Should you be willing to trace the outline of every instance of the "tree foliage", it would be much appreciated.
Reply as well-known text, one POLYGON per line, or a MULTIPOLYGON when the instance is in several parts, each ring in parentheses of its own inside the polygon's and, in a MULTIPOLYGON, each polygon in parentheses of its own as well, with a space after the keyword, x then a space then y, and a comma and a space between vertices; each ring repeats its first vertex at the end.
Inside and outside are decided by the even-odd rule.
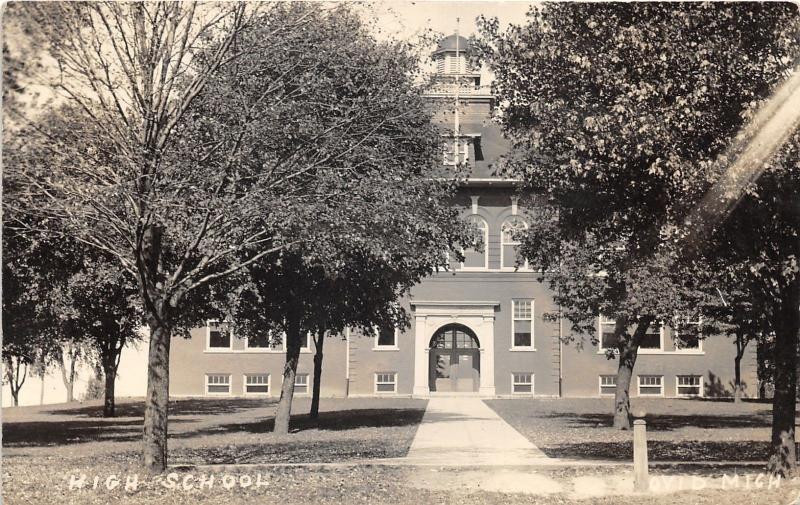
MULTIPOLYGON (((439 135, 421 87, 415 82, 420 61, 412 45, 396 41, 380 42, 374 38, 361 20, 347 8, 338 8, 316 19, 318 29, 286 40, 286 55, 255 51, 243 56, 210 90, 220 117, 238 121, 241 105, 255 103, 259 108, 249 145, 262 146, 263 157, 278 157, 278 164, 306 164, 293 178, 294 191, 302 193, 302 198, 291 210, 291 219, 280 212, 297 193, 284 193, 270 206, 274 215, 280 215, 287 234, 305 239, 244 269, 232 278, 228 318, 247 335, 287 334, 287 362, 276 430, 288 430, 288 415, 301 336, 307 333, 341 333, 347 325, 367 328, 404 322, 404 315, 396 301, 415 283, 442 264, 445 253, 473 240, 471 231, 449 204, 456 182, 439 164, 439 135), (300 72, 299 85, 280 90, 289 94, 277 107, 270 102, 260 105, 261 96, 278 75, 300 72), (297 151, 297 146, 315 145, 315 151, 297 151), (289 137, 285 143, 274 143, 281 135, 289 137)), ((241 43, 259 45, 265 26, 245 32, 241 43)))
MULTIPOLYGON (((699 283, 713 268, 707 255, 696 255, 696 248, 686 241, 688 220, 727 164, 724 157, 750 113, 784 80, 795 58, 797 7, 786 4, 647 4, 548 4, 531 8, 527 24, 500 31, 497 20, 482 20, 484 53, 496 75, 495 92, 503 103, 501 121, 514 146, 505 170, 526 181, 530 190, 543 191, 553 210, 523 237, 523 251, 532 263, 557 270, 548 277, 576 330, 592 331, 591 318, 601 312, 630 321, 658 321, 672 313, 713 303, 713 295, 699 283)), ((622 341, 635 341, 635 333, 622 341)))
MULTIPOLYGON (((448 214, 439 206, 430 206, 429 224, 400 222, 402 216, 374 211, 415 198, 436 200, 448 187, 436 182, 431 169, 438 138, 413 77, 418 61, 406 43, 376 41, 346 6, 323 7, 299 3, 95 3, 35 4, 30 9, 48 43, 48 50, 60 67, 53 85, 63 95, 62 104, 50 113, 29 118, 10 158, 5 180, 18 187, 14 200, 4 201, 4 207, 32 218, 9 223, 29 232, 39 229, 69 237, 112 256, 124 270, 137 279, 140 301, 151 333, 144 436, 144 464, 150 471, 162 471, 166 466, 169 351, 170 337, 199 324, 224 279, 285 249, 333 232, 372 251, 412 235, 429 250, 449 248, 454 238, 441 217, 448 214), (375 192, 377 185, 400 190, 375 192), (413 190, 409 198, 400 188, 413 190)), ((324 241, 304 245, 309 251, 324 241)))

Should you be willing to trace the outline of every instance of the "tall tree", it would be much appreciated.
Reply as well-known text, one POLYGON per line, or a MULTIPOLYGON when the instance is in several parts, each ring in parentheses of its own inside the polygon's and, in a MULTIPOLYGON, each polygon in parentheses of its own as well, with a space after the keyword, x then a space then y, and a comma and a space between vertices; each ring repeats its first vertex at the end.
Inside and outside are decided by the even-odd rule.
MULTIPOLYGON (((636 257, 669 242, 689 252, 719 231, 720 221, 688 220, 737 154, 730 150, 747 119, 786 77, 797 60, 798 17, 796 5, 744 3, 654 4, 547 4, 530 10, 528 23, 499 33, 497 21, 486 20, 482 23, 492 67, 497 76, 496 91, 504 103, 502 121, 515 146, 511 169, 535 187, 541 187, 558 207, 561 226, 576 233, 605 238, 607 231, 635 238, 638 245, 627 253, 636 257)), ((794 456, 793 441, 796 335, 797 306, 794 268, 788 268, 797 234, 790 217, 791 190, 777 191, 778 185, 757 176, 764 170, 754 170, 746 184, 720 199, 736 207, 724 209, 723 220, 751 250, 749 266, 779 287, 775 314, 787 337, 776 352, 778 381, 773 426, 773 452, 794 456), (761 246, 776 252, 771 263, 756 252, 761 246), (771 213, 752 212, 764 201, 772 199, 771 213), (742 195, 753 199, 753 206, 741 200, 742 195)), ((771 153, 763 152, 757 166, 771 153)), ((778 170, 790 171, 791 162, 778 170)), ((712 265, 710 254, 701 259, 712 265)), ((681 254, 681 263, 692 254, 681 254)), ((796 188, 795 182, 781 187, 796 188)))
MULTIPOLYGON (((795 128, 793 134, 778 152, 748 164, 748 169, 756 171, 758 175, 745 185, 736 205, 721 221, 717 218, 704 253, 722 269, 729 265, 745 264, 747 268, 741 269, 742 285, 747 288, 748 299, 757 313, 749 318, 746 310, 741 317, 742 330, 761 331, 757 342, 771 349, 769 359, 774 385, 772 435, 768 471, 786 476, 796 471, 796 449, 795 420, 796 414, 798 333, 800 329, 800 280, 797 259, 800 255, 800 212, 796 203, 800 200, 800 132, 795 128)), ((728 172, 717 165, 717 174, 722 181, 728 172)))
POLYGON ((745 263, 727 264, 718 261, 713 270, 712 277, 705 282, 706 287, 719 295, 721 303, 708 307, 704 311, 710 317, 720 322, 724 330, 732 339, 736 350, 734 358, 734 403, 740 402, 744 392, 741 363, 749 346, 764 346, 773 332, 772 325, 773 296, 771 292, 763 290, 763 283, 754 283, 749 271, 749 265, 745 263))
POLYGON ((220 253, 205 256, 196 252, 206 232, 202 210, 180 221, 171 201, 187 181, 169 160, 170 149, 175 147, 176 128, 213 73, 233 55, 232 44, 246 22, 245 4, 145 3, 32 4, 26 13, 38 21, 38 31, 46 36, 49 51, 58 63, 54 86, 63 96, 64 106, 44 122, 33 117, 26 133, 38 132, 38 149, 20 153, 10 178, 27 189, 13 205, 58 222, 58 231, 111 255, 138 280, 150 330, 150 353, 144 436, 144 466, 157 472, 164 469, 166 462, 169 340, 174 320, 169 311, 179 306, 182 295, 209 274, 203 267, 220 253), (38 126, 71 115, 77 124, 66 136, 38 126), (43 165, 51 173, 43 178, 43 165))
POLYGON ((30 367, 37 363, 44 367, 53 363, 59 355, 63 341, 58 326, 50 293, 64 286, 63 277, 57 269, 52 269, 53 264, 59 261, 60 254, 52 248, 52 244, 38 236, 23 235, 4 228, 2 236, 3 247, 2 296, 3 315, 2 319, 4 382, 9 384, 14 406, 18 404, 20 390, 24 384, 30 367))
POLYGON ((85 360, 85 352, 80 342, 65 342, 58 353, 58 363, 62 378, 66 391, 66 402, 74 402, 74 389, 76 377, 80 367, 80 363, 85 360))
POLYGON ((115 385, 122 352, 127 345, 141 339, 142 312, 137 295, 135 279, 127 272, 119 268, 117 263, 106 256, 86 247, 77 247, 80 254, 76 256, 79 262, 69 276, 64 290, 56 295, 58 299, 56 305, 61 321, 63 334, 72 341, 81 341, 86 351, 85 361, 96 360, 105 381, 103 417, 113 417, 115 413, 115 385))
MULTIPOLYGON (((352 306, 370 292, 394 300, 413 283, 441 263, 444 251, 455 248, 471 236, 449 203, 455 180, 440 164, 439 132, 416 78, 420 71, 420 57, 408 43, 375 40, 368 27, 348 6, 313 15, 315 30, 288 37, 280 51, 247 53, 221 72, 221 76, 211 88, 219 117, 239 118, 242 103, 256 103, 278 75, 297 74, 302 86, 291 86, 290 96, 271 109, 258 108, 258 118, 252 125, 254 138, 268 144, 268 150, 289 161, 307 155, 308 169, 294 176, 294 185, 307 188, 309 194, 284 222, 286 236, 303 236, 306 241, 247 266, 254 292, 231 317, 235 325, 245 325, 247 321, 264 321, 258 327, 285 332, 287 353, 282 390, 275 425, 276 432, 287 432, 297 363, 301 344, 307 333, 338 332, 351 323, 371 324, 382 315, 352 306), (357 285, 379 280, 371 272, 379 269, 385 277, 380 287, 357 285), (315 145, 317 150, 297 152, 297 145, 315 145), (335 301, 327 291, 333 288, 344 297, 335 301), (345 292, 365 288, 368 293, 345 292), (288 138, 287 144, 274 141, 280 138, 288 138)), ((242 34, 242 45, 259 44, 269 27, 257 25, 242 34)), ((259 328, 249 328, 244 334, 253 335, 259 328)), ((291 198, 296 192, 286 192, 281 199, 291 198)), ((321 353, 316 362, 321 367, 321 353)))
MULTIPOLYGON (((328 210, 347 206, 361 183, 380 176, 388 184, 422 169, 438 137, 428 131, 429 115, 420 113, 418 89, 408 84, 407 72, 412 55, 400 44, 387 46, 367 37, 345 5, 327 9, 300 3, 257 4, 256 13, 244 4, 134 3, 95 2, 33 5, 60 70, 56 86, 64 95, 62 107, 30 120, 4 175, 23 190, 4 205, 48 221, 48 228, 103 251, 136 278, 150 336, 150 345, 144 429, 144 466, 152 471, 162 471, 166 466, 170 336, 197 325, 205 314, 198 306, 198 292, 256 262, 306 238, 328 210)), ((369 227, 368 213, 361 213, 354 227, 369 227)), ((367 197, 360 202, 380 205, 367 197)))

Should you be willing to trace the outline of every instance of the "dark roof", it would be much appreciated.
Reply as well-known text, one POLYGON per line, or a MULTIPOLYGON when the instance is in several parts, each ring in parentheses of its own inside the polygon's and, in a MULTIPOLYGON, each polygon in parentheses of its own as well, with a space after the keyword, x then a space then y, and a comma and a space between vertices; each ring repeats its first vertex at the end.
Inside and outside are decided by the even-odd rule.
POLYGON ((461 52, 470 52, 470 45, 467 38, 453 34, 440 40, 437 46, 437 49, 434 54, 445 52, 454 52, 456 49, 456 41, 458 41, 458 50, 461 52))

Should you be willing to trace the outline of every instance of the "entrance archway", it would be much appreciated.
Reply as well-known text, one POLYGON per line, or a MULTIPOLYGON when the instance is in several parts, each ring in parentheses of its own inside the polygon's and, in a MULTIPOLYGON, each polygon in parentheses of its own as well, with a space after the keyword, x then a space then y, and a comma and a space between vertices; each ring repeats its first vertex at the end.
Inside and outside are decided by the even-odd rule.
POLYGON ((478 392, 480 384, 480 343, 474 332, 466 326, 459 324, 449 324, 436 331, 429 344, 429 388, 431 392, 478 392))

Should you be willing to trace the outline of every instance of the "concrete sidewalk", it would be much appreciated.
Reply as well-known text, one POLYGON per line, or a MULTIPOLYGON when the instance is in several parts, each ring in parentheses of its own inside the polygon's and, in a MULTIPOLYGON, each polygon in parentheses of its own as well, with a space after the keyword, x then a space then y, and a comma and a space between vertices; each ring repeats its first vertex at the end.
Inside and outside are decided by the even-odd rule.
POLYGON ((430 398, 424 415, 408 454, 405 459, 407 464, 423 465, 460 466, 491 465, 505 466, 514 465, 545 465, 552 460, 501 418, 480 399, 473 397, 430 398))

